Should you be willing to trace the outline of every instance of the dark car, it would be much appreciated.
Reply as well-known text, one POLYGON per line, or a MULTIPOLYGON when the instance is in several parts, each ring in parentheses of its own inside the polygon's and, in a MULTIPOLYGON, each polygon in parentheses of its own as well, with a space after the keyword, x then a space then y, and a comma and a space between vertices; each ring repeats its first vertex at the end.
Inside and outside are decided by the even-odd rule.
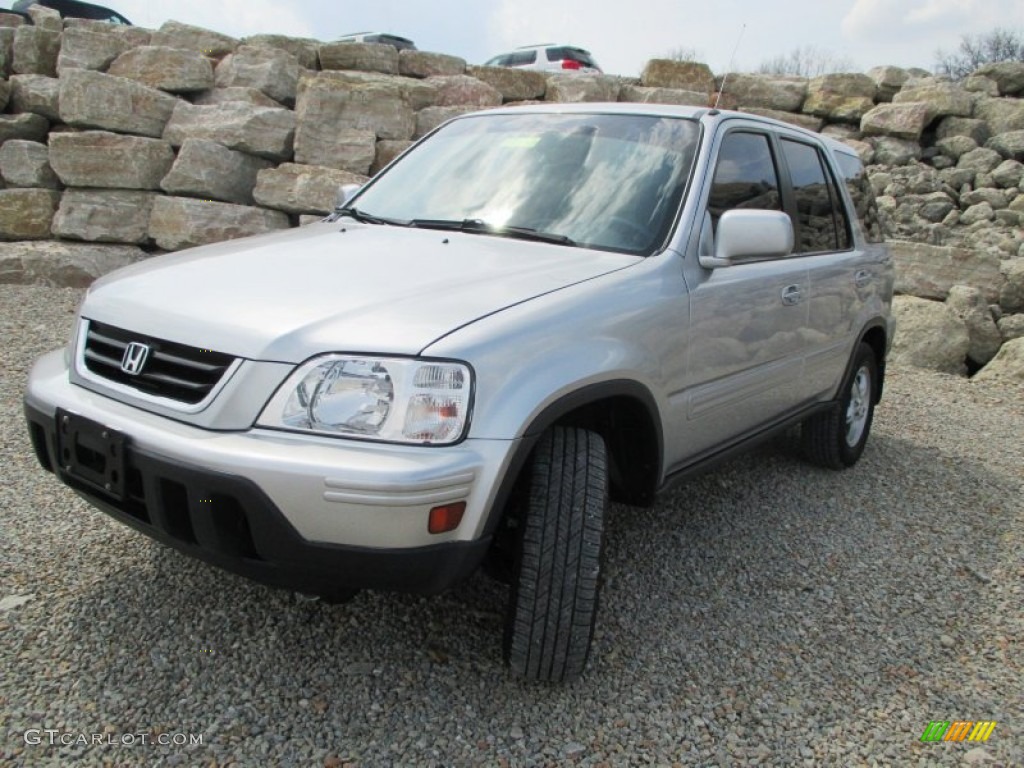
POLYGON ((128 19, 117 12, 105 7, 75 0, 17 0, 12 7, 13 11, 25 14, 32 5, 40 5, 55 10, 60 13, 62 18, 77 18, 94 20, 123 25, 133 25, 128 19))

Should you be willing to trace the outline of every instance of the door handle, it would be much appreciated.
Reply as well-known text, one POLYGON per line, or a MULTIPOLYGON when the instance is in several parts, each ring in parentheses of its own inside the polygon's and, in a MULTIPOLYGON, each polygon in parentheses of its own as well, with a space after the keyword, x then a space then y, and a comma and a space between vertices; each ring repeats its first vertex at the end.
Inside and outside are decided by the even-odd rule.
POLYGON ((860 270, 855 273, 854 280, 856 287, 863 287, 867 285, 872 281, 873 277, 872 273, 867 270, 860 270))
POLYGON ((783 305, 794 305, 799 304, 802 300, 803 296, 801 287, 798 285, 790 285, 783 289, 781 294, 783 305))

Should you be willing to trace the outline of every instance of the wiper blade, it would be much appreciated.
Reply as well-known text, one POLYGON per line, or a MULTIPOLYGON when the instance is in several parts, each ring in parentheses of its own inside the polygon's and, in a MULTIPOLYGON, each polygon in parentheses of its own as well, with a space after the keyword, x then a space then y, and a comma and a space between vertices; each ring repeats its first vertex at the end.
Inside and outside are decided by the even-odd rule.
POLYGON ((350 217, 362 223, 407 226, 406 222, 377 216, 364 212, 355 207, 344 207, 334 211, 330 220, 334 221, 344 216, 350 217))
POLYGON ((422 228, 511 237, 570 246, 576 246, 575 241, 564 235, 540 231, 532 228, 516 226, 493 226, 480 219, 449 220, 441 219, 414 219, 408 222, 408 226, 422 228))

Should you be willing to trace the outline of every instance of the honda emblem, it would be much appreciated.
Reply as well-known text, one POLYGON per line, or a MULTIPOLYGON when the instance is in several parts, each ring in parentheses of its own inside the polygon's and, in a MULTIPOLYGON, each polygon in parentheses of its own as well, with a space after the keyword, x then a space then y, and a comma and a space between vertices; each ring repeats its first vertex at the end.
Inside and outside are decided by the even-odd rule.
POLYGON ((122 358, 120 367, 123 372, 133 376, 140 374, 148 358, 150 350, 149 346, 145 344, 137 342, 131 342, 127 347, 122 358))

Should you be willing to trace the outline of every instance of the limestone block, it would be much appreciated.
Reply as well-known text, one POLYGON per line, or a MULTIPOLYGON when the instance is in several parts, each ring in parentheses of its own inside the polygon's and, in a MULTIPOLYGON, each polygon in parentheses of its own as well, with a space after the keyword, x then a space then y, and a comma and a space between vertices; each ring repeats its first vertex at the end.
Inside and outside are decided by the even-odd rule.
POLYGON ((995 80, 999 88, 1000 93, 1005 96, 1019 95, 1024 93, 1024 61, 1004 61, 984 65, 972 74, 983 76, 995 80))
POLYGON ((895 290, 900 293, 928 299, 944 301, 953 285, 965 285, 974 287, 980 290, 988 302, 993 303, 999 299, 1001 287, 1005 280, 1000 271, 1000 259, 991 253, 980 250, 930 245, 923 243, 897 240, 888 242, 893 257, 896 275, 895 290))
POLYGON ((239 46, 239 41, 232 37, 203 28, 185 24, 175 21, 167 21, 156 31, 152 33, 150 45, 191 50, 212 58, 218 59, 234 51, 239 46))
POLYGON ((16 74, 38 74, 53 77, 57 76, 57 61, 61 45, 61 32, 33 26, 21 26, 16 29, 13 42, 13 57, 11 71, 16 74))
POLYGON ((860 124, 861 131, 867 135, 885 135, 917 141, 930 121, 929 107, 924 103, 883 103, 872 108, 862 116, 860 124))
POLYGON ((285 163, 276 168, 260 171, 254 195, 255 201, 260 205, 294 214, 326 214, 334 209, 338 187, 347 184, 363 184, 368 180, 366 176, 332 168, 285 163))
POLYGON ((391 45, 375 43, 349 42, 334 42, 321 45, 319 51, 321 70, 349 70, 395 74, 399 74, 399 51, 391 45))
POLYGON ((504 102, 520 101, 544 98, 547 86, 547 80, 544 74, 540 72, 508 67, 468 66, 466 70, 466 74, 496 89, 501 95, 504 102))
POLYGON ((989 362, 997 353, 1003 342, 1003 338, 994 320, 989 304, 980 290, 973 287, 960 285, 951 287, 946 303, 964 322, 968 332, 969 344, 967 356, 977 364, 983 365, 989 362))
POLYGON ((876 96, 877 87, 873 79, 864 74, 839 73, 823 75, 812 79, 808 82, 808 92, 802 108, 802 112, 841 122, 859 122, 863 115, 873 108, 876 96))
MULTIPOLYGON (((559 75, 548 76, 545 101, 569 103, 594 102, 614 102, 619 100, 622 83, 620 79, 612 76, 587 74, 583 75, 559 75)), ((683 88, 678 90, 694 91, 694 88, 683 88)), ((672 87, 670 86, 649 86, 653 87, 672 87)))
POLYGON ((132 49, 120 55, 109 67, 109 74, 134 80, 150 87, 171 93, 186 93, 203 91, 214 87, 214 71, 209 59, 194 50, 151 45, 132 49))
POLYGON ((1013 131, 1024 130, 1024 99, 1008 98, 980 98, 975 105, 974 116, 986 122, 993 136, 1013 131))
POLYGON ((281 161, 288 160, 292 156, 296 122, 296 115, 288 109, 263 107, 234 102, 205 106, 196 106, 181 101, 175 109, 164 133, 164 138, 175 146, 180 146, 189 138, 207 139, 218 142, 227 147, 272 160, 281 161))
POLYGON ((1009 341, 1004 344, 994 359, 980 371, 976 375, 972 381, 977 382, 992 382, 1005 385, 1024 386, 1024 338, 1017 338, 1009 341))
POLYGON ((454 56, 438 53, 414 50, 401 50, 399 54, 399 75, 422 78, 433 76, 452 76, 465 74, 467 70, 467 65, 464 59, 454 56))
POLYGON ((701 92, 677 89, 649 87, 629 84, 622 86, 617 99, 623 102, 669 104, 688 106, 708 106, 708 94, 701 92))
POLYGON ((136 246, 112 245, 101 245, 47 241, 26 242, 0 243, 0 283, 31 284, 41 284, 62 287, 85 288, 102 275, 144 259, 147 254, 136 246))
POLYGON ((86 70, 70 70, 60 79, 59 108, 63 122, 76 127, 95 128, 150 137, 160 137, 178 101, 175 97, 130 79, 86 70))
POLYGON ((39 142, 14 139, 0 146, 0 174, 8 187, 23 187, 57 189, 62 185, 50 165, 48 146, 39 142))
POLYGON ((154 190, 159 188, 160 182, 170 169, 174 161, 174 153, 170 144, 162 140, 122 135, 101 131, 85 131, 72 133, 55 133, 50 136, 50 163, 57 175, 65 185, 77 187, 154 190))
POLYGON ((71 69, 84 69, 105 71, 116 58, 132 47, 131 42, 123 36, 107 32, 100 32, 81 27, 72 27, 64 31, 60 53, 57 60, 57 73, 62 74, 71 69))
POLYGON ((808 82, 807 78, 762 74, 731 73, 718 84, 720 88, 724 84, 725 92, 734 99, 738 107, 750 107, 787 112, 800 112, 808 91, 808 82))
POLYGON ((52 226, 53 234, 63 238, 93 242, 140 244, 146 242, 152 203, 157 193, 136 190, 86 189, 70 189, 65 191, 52 226))
POLYGON ((253 193, 259 172, 273 167, 272 161, 229 149, 217 142, 205 139, 186 139, 183 143, 173 166, 160 185, 163 190, 174 195, 183 195, 248 205, 253 204, 253 193))
POLYGON ((149 234, 161 249, 171 251, 288 228, 290 226, 288 216, 282 212, 218 202, 212 202, 180 197, 157 197, 154 201, 149 230, 149 234))
POLYGON ((947 304, 909 296, 896 296, 893 301, 892 312, 897 324, 897 328, 890 355, 890 362, 951 374, 963 375, 967 372, 965 362, 969 347, 969 338, 966 325, 947 304))
POLYGON ((55 122, 60 122, 59 103, 59 90, 60 84, 58 79, 39 75, 25 75, 13 75, 10 80, 11 93, 10 104, 12 113, 33 113, 41 115, 48 120, 55 122))
POLYGON ((500 91, 484 82, 468 75, 428 77, 427 82, 436 88, 437 93, 436 106, 470 106, 483 107, 498 106, 502 104, 503 97, 500 91))
POLYGON ((0 240, 22 240, 45 239, 51 237, 51 224, 61 197, 61 192, 48 189, 27 189, 0 189, 0 240))
POLYGON ((218 89, 235 86, 256 88, 275 101, 284 104, 294 104, 300 68, 294 56, 286 51, 276 48, 243 45, 227 56, 218 64, 215 75, 215 82, 218 89))
POLYGON ((971 117, 975 99, 971 93, 955 85, 948 83, 934 85, 904 88, 894 96, 893 102, 898 104, 921 103, 928 107, 929 122, 939 117, 953 116, 960 117, 971 117))
POLYGON ((192 103, 199 106, 220 104, 232 102, 238 102, 258 106, 281 108, 282 104, 274 100, 256 88, 236 86, 221 88, 217 87, 194 94, 191 98, 192 103))
POLYGON ((1024 161, 1024 129, 1001 133, 994 136, 985 143, 985 147, 997 151, 1003 157, 1020 161, 1024 161))
POLYGON ((307 38, 296 38, 274 34, 259 34, 244 38, 241 42, 243 45, 275 48, 286 51, 296 57, 296 61, 302 69, 315 70, 319 68, 319 48, 322 44, 319 40, 307 38))
POLYGON ((648 87, 659 87, 701 92, 711 94, 716 88, 715 79, 710 69, 706 64, 695 62, 683 62, 667 59, 651 59, 646 65, 640 76, 640 85, 648 87))

